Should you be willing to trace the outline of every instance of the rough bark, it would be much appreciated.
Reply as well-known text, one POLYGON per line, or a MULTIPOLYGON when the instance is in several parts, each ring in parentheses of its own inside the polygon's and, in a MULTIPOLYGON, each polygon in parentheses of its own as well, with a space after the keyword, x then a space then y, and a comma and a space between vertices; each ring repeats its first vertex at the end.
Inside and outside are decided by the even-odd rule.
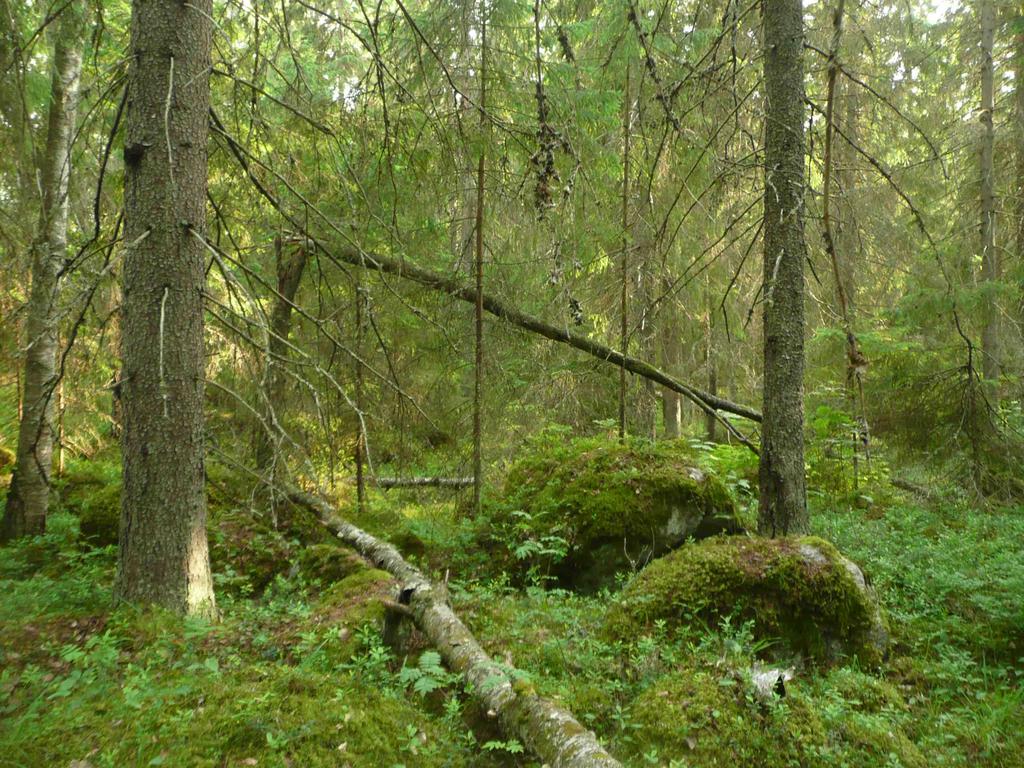
POLYGON ((804 345, 804 263, 807 255, 803 220, 805 139, 804 132, 803 27, 801 0, 764 0, 765 158, 763 298, 764 368, 763 414, 759 480, 760 491, 758 525, 760 533, 777 537, 809 530, 804 469, 803 398, 804 345))
MULTIPOLYGON (((984 284, 995 284, 1000 278, 999 254, 995 246, 995 202, 993 160, 994 136, 994 79, 993 50, 995 26, 995 10, 993 0, 980 0, 979 10, 981 29, 981 118, 982 128, 980 154, 981 203, 980 222, 980 243, 982 259, 981 279, 984 284)), ((983 303, 982 349, 983 353, 982 373, 985 379, 993 382, 997 380, 1000 372, 999 323, 997 304, 994 295, 983 303)))
POLYGON ((77 2, 66 7, 56 23, 54 52, 46 146, 41 169, 42 203, 37 235, 32 250, 32 281, 26 315, 27 348, 25 357, 23 399, 15 468, 7 498, 1 534, 4 539, 44 533, 50 491, 54 430, 53 417, 57 380, 59 274, 67 257, 68 200, 72 143, 75 127, 82 58, 81 8, 77 2))
POLYGON ((132 8, 130 88, 125 137, 125 260, 123 273, 122 352, 124 427, 122 445, 124 476, 115 598, 119 601, 159 605, 179 613, 214 615, 215 608, 206 534, 203 403, 204 387, 203 301, 206 219, 207 151, 211 33, 211 0, 198 0, 185 4, 171 0, 134 0, 132 8))
POLYGON ((462 676, 486 711, 496 717, 506 735, 517 738, 543 762, 555 768, 610 768, 621 765, 598 742, 593 732, 586 729, 566 710, 536 695, 528 684, 516 682, 511 669, 492 660, 447 603, 445 591, 436 587, 417 569, 405 561, 396 549, 340 519, 331 505, 319 498, 296 489, 289 489, 288 497, 292 502, 312 510, 343 541, 353 547, 377 566, 391 573, 401 584, 400 601, 406 605, 416 626, 438 650, 448 666, 462 676))
MULTIPOLYGON (((287 340, 290 334, 292 310, 307 260, 305 244, 301 242, 290 250, 285 248, 285 244, 279 236, 274 242, 277 279, 277 291, 270 318, 268 350, 264 376, 265 416, 264 421, 274 429, 278 429, 288 380, 280 368, 282 361, 287 359, 289 347, 287 340)), ((262 424, 257 427, 255 452, 256 466, 263 470, 268 469, 273 462, 277 445, 276 435, 270 435, 262 424)))

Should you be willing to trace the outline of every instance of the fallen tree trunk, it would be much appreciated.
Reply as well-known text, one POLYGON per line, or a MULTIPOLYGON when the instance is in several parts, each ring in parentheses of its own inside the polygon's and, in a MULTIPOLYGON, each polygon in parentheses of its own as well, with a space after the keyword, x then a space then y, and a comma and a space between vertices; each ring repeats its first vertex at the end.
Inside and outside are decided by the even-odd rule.
POLYGON ((372 485, 382 489, 432 487, 437 488, 465 488, 473 485, 474 477, 378 477, 370 481, 372 485))
MULTIPOLYGON (((705 411, 723 411, 758 422, 762 419, 760 412, 689 386, 643 360, 622 353, 587 337, 550 324, 507 305, 492 296, 484 294, 483 301, 484 309, 491 314, 523 329, 572 347, 662 385, 687 397, 705 411)), ((458 281, 409 264, 403 261, 375 254, 365 253, 354 247, 348 247, 338 251, 325 251, 341 261, 357 266, 399 276, 428 287, 433 288, 470 303, 476 303, 475 287, 463 285, 458 281)))
MULTIPOLYGON (((685 384, 647 362, 620 352, 587 337, 550 324, 507 305, 492 296, 483 294, 483 310, 523 329, 572 347, 659 384, 688 398, 706 414, 717 419, 735 436, 756 453, 756 448, 718 413, 729 413, 757 422, 761 422, 761 413, 754 409, 725 399, 685 384)), ((226 130, 216 114, 211 111, 214 131, 223 137, 232 153, 255 187, 285 219, 328 257, 336 261, 401 277, 476 305, 477 295, 475 287, 464 285, 459 281, 409 264, 404 260, 364 251, 352 245, 334 251, 309 231, 298 218, 289 214, 281 204, 252 171, 244 149, 226 130)))
POLYGON ((435 587, 418 569, 406 562, 394 547, 341 520, 332 506, 323 499, 290 486, 286 492, 290 501, 313 511, 338 537, 376 565, 394 575, 401 584, 401 603, 406 605, 415 624, 437 649, 449 667, 462 675, 473 695, 498 721, 507 736, 517 738, 543 762, 555 768, 614 768, 620 765, 598 742, 594 734, 585 728, 566 710, 536 695, 528 684, 513 681, 513 671, 490 658, 447 603, 445 592, 435 587))

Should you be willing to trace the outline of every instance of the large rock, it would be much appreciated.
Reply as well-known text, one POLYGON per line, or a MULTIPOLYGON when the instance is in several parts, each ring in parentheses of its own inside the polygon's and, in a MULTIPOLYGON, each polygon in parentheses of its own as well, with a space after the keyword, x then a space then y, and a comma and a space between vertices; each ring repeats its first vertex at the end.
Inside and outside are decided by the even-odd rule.
POLYGON ((605 628, 610 638, 629 639, 650 630, 659 621, 671 629, 714 622, 729 616, 736 622, 752 620, 757 637, 780 640, 779 653, 797 653, 810 659, 828 662, 851 656, 871 665, 882 660, 888 640, 885 621, 874 593, 860 569, 828 543, 813 537, 772 539, 743 537, 721 537, 684 546, 651 564, 630 583, 608 612, 605 628))
MULTIPOLYGON (((626 748, 639 766, 650 753, 656 752, 658 765, 679 764, 696 768, 751 765, 761 768, 787 768, 791 766, 846 766, 850 768, 875 768, 894 764, 908 768, 925 768, 929 762, 901 728, 901 713, 889 709, 873 710, 860 704, 860 692, 852 692, 848 699, 834 687, 815 697, 800 678, 786 685, 786 696, 776 701, 761 700, 748 677, 725 666, 685 666, 658 679, 627 706, 623 719, 632 725, 631 741, 626 748)), ((903 706, 899 697, 893 706, 903 706)))
POLYGON ((516 553, 521 571, 530 568, 555 577, 561 586, 589 593, 614 584, 616 572, 634 570, 693 537, 698 539, 722 532, 736 533, 743 529, 730 493, 720 481, 695 466, 687 447, 679 442, 619 441, 603 438, 567 440, 561 435, 547 435, 511 468, 506 479, 504 502, 495 512, 495 538, 516 553))

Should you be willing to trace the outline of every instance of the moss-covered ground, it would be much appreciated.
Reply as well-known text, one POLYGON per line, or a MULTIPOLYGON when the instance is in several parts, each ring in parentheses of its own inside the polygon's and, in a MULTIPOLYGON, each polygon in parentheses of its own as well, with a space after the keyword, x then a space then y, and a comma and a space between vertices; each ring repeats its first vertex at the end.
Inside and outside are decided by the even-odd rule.
MULTIPOLYGON (((250 489, 216 465, 210 468, 211 532, 222 621, 211 624, 110 605, 115 549, 81 532, 89 510, 102 508, 117 477, 116 461, 108 456, 70 466, 47 535, 0 549, 0 766, 489 766, 533 765, 519 743, 505 739, 422 642, 410 642, 401 657, 382 643, 380 625, 390 579, 326 537, 293 510, 279 508, 277 523, 252 511, 258 504, 250 489)), ((894 495, 866 510, 816 497, 813 531, 864 567, 887 610, 892 639, 890 654, 877 668, 857 663, 797 665, 783 697, 763 699, 754 693, 750 672, 774 647, 741 612, 694 620, 681 629, 655 619, 632 637, 610 638, 603 630, 614 593, 585 596, 555 589, 511 587, 492 553, 473 547, 487 521, 468 521, 450 495, 376 494, 356 523, 397 543, 421 566, 448 582, 454 607, 495 657, 523 669, 532 688, 565 704, 629 766, 848 766, 852 768, 940 766, 1021 766, 1024 762, 1024 509, 981 509, 956 499, 928 504, 894 495)), ((750 503, 748 471, 733 449, 715 449, 700 459, 705 470, 718 472, 741 507, 750 503)), ((514 558, 519 532, 492 543, 514 558)))

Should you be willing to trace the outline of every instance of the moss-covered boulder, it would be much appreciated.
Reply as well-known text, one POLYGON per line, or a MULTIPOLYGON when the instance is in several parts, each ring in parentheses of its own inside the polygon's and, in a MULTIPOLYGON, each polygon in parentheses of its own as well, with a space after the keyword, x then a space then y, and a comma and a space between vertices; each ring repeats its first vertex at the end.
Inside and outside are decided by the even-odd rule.
POLYGON ((224 586, 244 594, 261 592, 277 575, 288 573, 293 567, 301 549, 296 543, 288 539, 282 532, 273 530, 270 521, 250 509, 240 507, 233 509, 211 509, 208 532, 211 567, 224 586))
POLYGON ((95 458, 91 460, 78 460, 71 465, 60 483, 60 498, 62 506, 78 518, 81 536, 94 546, 107 546, 117 543, 120 517, 120 501, 122 486, 120 465, 116 460, 95 458))
POLYGON ((4 475, 12 473, 16 462, 16 455, 12 450, 4 446, 0 446, 0 475, 4 475))
POLYGON ((533 568, 554 576, 562 586, 586 593, 614 584, 615 573, 634 569, 678 546, 691 537, 698 539, 724 532, 735 533, 744 529, 727 488, 716 478, 697 467, 687 446, 679 441, 653 443, 642 440, 617 441, 609 438, 566 439, 561 433, 545 433, 508 472, 503 500, 493 514, 495 526, 491 536, 512 551, 522 570, 533 568))
POLYGON ((768 539, 744 537, 724 537, 688 544, 652 563, 632 580, 607 613, 605 631, 611 638, 636 638, 662 620, 671 628, 715 622, 727 616, 739 621, 752 620, 757 637, 781 640, 781 653, 796 653, 813 660, 830 661, 853 656, 868 664, 878 663, 884 655, 889 635, 875 595, 860 569, 828 543, 815 537, 768 539))
POLYGON ((336 543, 323 543, 304 547, 299 557, 300 568, 307 578, 316 580, 325 585, 340 581, 351 575, 367 568, 366 561, 352 548, 336 543))
POLYGON ((335 665, 349 661, 359 649, 358 629, 368 625, 373 627, 375 634, 379 634, 383 629, 385 614, 385 603, 394 597, 395 579, 387 572, 364 565, 361 570, 355 571, 323 592, 314 607, 310 623, 314 626, 329 626, 336 630, 329 639, 322 644, 320 650, 329 663, 335 665))
POLYGON ((754 765, 766 768, 837 765, 864 768, 886 765, 923 768, 928 764, 918 747, 908 738, 901 726, 901 715, 893 712, 867 713, 847 708, 843 702, 831 702, 827 708, 801 680, 787 684, 785 697, 764 703, 755 695, 747 675, 721 668, 683 668, 660 678, 630 704, 623 718, 633 726, 632 739, 639 760, 656 753, 658 766, 679 763, 692 767, 754 765))
POLYGON ((644 755, 657 753, 657 766, 680 760, 686 766, 722 766, 755 765, 765 768, 822 764, 814 759, 817 749, 827 742, 827 733, 813 706, 801 695, 792 693, 776 705, 765 705, 758 702, 746 680, 725 672, 686 668, 662 677, 630 704, 625 719, 633 725, 633 741, 644 755))

